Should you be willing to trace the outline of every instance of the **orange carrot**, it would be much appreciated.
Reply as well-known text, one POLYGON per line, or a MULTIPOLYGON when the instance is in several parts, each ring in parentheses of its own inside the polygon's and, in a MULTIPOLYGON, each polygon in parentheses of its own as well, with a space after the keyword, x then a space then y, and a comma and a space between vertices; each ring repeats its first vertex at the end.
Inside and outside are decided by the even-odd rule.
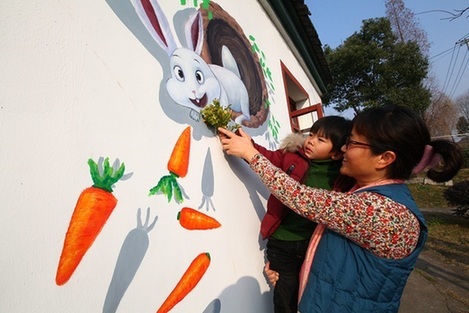
POLYGON ((203 213, 188 207, 184 207, 178 214, 177 218, 181 226, 189 230, 204 230, 216 228, 220 227, 221 225, 217 220, 203 213))
POLYGON ((180 135, 174 147, 167 165, 167 169, 170 171, 169 175, 163 176, 159 181, 157 185, 150 189, 149 196, 159 193, 163 193, 170 202, 174 193, 174 198, 177 203, 181 203, 183 200, 183 194, 178 182, 177 183, 177 178, 186 176, 188 171, 190 153, 191 137, 191 129, 188 125, 180 135))
POLYGON ((191 129, 188 125, 184 130, 179 137, 174 147, 170 158, 167 165, 167 169, 171 172, 175 174, 179 177, 185 177, 188 171, 190 151, 191 139, 191 129))
POLYGON ((81 192, 72 215, 64 241, 62 252, 60 258, 56 275, 56 284, 60 286, 66 283, 70 278, 86 253, 102 229, 116 205, 117 200, 112 193, 112 185, 116 182, 123 176, 125 168, 123 163, 115 173, 113 169, 109 164, 109 160, 107 157, 104 162, 103 175, 99 174, 98 164, 91 159, 88 160, 90 171, 94 184, 81 192))
POLYGON ((203 276, 208 268, 210 261, 210 254, 206 252, 198 255, 192 262, 175 287, 158 310, 157 313, 165 313, 169 311, 186 296, 196 286, 203 276))

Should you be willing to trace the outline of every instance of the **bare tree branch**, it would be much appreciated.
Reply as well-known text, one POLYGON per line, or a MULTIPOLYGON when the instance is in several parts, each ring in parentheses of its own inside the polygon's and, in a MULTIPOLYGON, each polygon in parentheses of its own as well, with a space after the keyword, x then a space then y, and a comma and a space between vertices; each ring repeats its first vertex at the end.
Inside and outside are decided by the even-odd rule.
MULTIPOLYGON (((450 15, 450 17, 445 17, 440 19, 444 20, 448 20, 452 21, 464 15, 466 13, 465 12, 469 11, 469 7, 467 7, 463 9, 454 9, 453 12, 445 10, 433 10, 425 11, 418 13, 416 13, 416 15, 428 13, 432 13, 439 12, 444 13, 450 15)), ((468 18, 469 18, 469 14, 465 17, 468 18)))

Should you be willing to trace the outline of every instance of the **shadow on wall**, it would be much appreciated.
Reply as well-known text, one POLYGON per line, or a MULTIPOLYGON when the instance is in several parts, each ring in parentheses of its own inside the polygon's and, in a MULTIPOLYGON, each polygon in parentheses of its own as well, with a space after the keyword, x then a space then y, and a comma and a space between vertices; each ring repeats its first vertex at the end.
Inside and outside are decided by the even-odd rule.
POLYGON ((246 276, 241 278, 233 285, 228 287, 220 294, 219 298, 221 302, 221 306, 223 307, 223 312, 232 312, 255 313, 268 313, 273 312, 272 299, 272 295, 270 291, 269 292, 261 293, 258 281, 251 277, 246 276))
POLYGON ((116 263, 111 281, 106 296, 103 309, 103 313, 115 313, 126 291, 134 278, 136 273, 142 262, 149 246, 149 241, 148 234, 154 227, 158 218, 156 215, 150 225, 150 208, 147 208, 145 222, 142 222, 141 213, 141 209, 138 209, 137 214, 137 226, 128 233, 123 243, 116 263))
POLYGON ((212 210, 215 211, 216 209, 211 199, 214 194, 214 174, 213 165, 210 148, 208 148, 205 159, 202 174, 201 184, 202 198, 201 203, 198 208, 199 209, 205 208, 206 211, 212 210))
POLYGON ((260 251, 264 250, 266 242, 260 234, 260 223, 265 214, 266 210, 265 206, 263 202, 260 197, 261 197, 266 201, 270 195, 270 192, 260 180, 258 176, 254 172, 249 169, 249 165, 243 160, 226 154, 224 156, 232 171, 245 186, 246 190, 249 194, 250 202, 251 202, 259 220, 259 235, 258 239, 260 251))

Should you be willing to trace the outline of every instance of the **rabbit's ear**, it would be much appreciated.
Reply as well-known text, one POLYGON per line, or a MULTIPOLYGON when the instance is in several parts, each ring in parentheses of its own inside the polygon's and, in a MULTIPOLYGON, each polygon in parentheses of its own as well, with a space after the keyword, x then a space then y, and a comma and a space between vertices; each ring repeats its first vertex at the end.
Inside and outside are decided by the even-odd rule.
POLYGON ((162 47, 170 56, 177 47, 174 37, 170 29, 168 21, 166 17, 161 8, 156 0, 131 0, 132 4, 135 8, 136 12, 144 25, 147 29, 153 38, 158 44, 161 48, 162 47))
POLYGON ((242 78, 241 77, 237 63, 231 52, 227 46, 223 45, 222 48, 221 52, 222 62, 223 67, 229 70, 235 74, 238 78, 242 78))
POLYGON ((192 49, 196 53, 200 55, 202 50, 203 40, 203 24, 202 17, 200 11, 196 11, 195 13, 191 15, 185 25, 185 33, 187 44, 188 49, 192 49))

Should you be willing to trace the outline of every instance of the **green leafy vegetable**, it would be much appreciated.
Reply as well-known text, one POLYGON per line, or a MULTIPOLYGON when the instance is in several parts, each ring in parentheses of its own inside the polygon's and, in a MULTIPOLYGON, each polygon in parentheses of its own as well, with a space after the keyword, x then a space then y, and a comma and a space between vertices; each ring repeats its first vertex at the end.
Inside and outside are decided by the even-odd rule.
POLYGON ((222 107, 218 99, 214 99, 212 103, 203 108, 200 113, 206 125, 213 129, 214 132, 217 133, 217 129, 220 127, 228 129, 232 131, 235 131, 241 126, 232 121, 232 110, 230 109, 230 105, 226 107, 222 107))

